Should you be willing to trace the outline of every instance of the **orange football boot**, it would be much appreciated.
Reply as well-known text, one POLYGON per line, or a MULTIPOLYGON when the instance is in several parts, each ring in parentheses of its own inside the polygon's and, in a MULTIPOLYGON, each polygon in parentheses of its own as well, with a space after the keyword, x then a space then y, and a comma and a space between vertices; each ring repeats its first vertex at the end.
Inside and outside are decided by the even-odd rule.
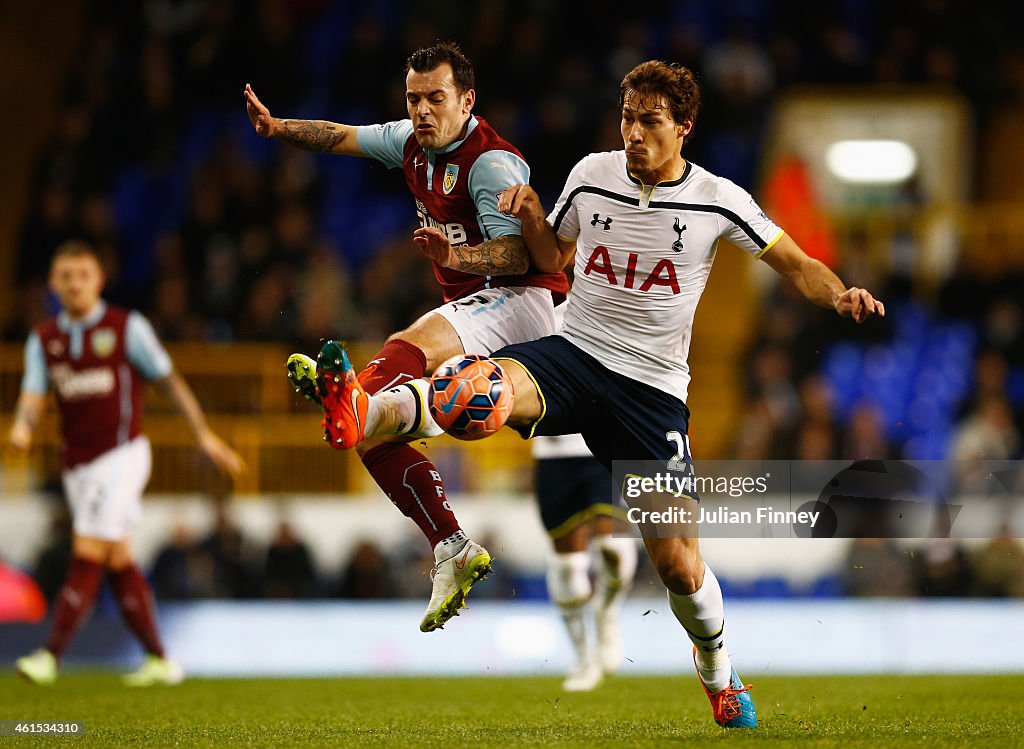
POLYGON ((351 449, 363 440, 369 401, 369 397, 358 380, 342 343, 329 339, 322 347, 317 359, 316 380, 324 415, 322 423, 324 430, 324 438, 334 449, 351 449))

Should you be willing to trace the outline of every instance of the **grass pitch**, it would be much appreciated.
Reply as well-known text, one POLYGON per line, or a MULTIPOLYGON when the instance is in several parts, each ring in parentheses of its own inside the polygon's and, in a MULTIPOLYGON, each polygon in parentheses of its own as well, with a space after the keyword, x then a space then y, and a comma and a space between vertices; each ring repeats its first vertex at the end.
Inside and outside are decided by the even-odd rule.
POLYGON ((177 687, 130 690, 113 675, 68 674, 52 688, 33 687, 10 676, 0 677, 0 720, 85 720, 85 737, 41 738, 37 737, 0 738, 0 745, 100 747, 119 746, 403 746, 459 747, 470 746, 638 746, 905 747, 1024 746, 1024 679, 1019 676, 909 677, 750 677, 761 724, 756 731, 726 731, 714 725, 707 701, 694 675, 614 678, 591 694, 563 694, 555 678, 422 678, 191 680, 177 687))

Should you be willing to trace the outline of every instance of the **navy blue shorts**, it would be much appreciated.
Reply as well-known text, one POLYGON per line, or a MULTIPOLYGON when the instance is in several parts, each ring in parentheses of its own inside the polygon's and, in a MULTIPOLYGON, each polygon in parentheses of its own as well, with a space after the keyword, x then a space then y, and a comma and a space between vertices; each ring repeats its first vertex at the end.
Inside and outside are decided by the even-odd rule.
POLYGON ((588 456, 538 458, 535 469, 535 489, 542 522, 549 536, 554 539, 560 538, 580 525, 597 516, 606 516, 626 518, 626 509, 618 502, 609 471, 595 458, 588 456))
MULTIPOLYGON (((652 461, 664 464, 691 463, 687 435, 689 410, 681 400, 656 388, 610 370, 597 360, 560 336, 554 335, 532 341, 506 346, 492 353, 490 358, 514 360, 526 369, 536 384, 542 403, 542 415, 533 425, 518 430, 525 437, 581 433, 594 456, 609 470, 615 472, 614 460, 621 474, 624 462, 652 461)), ((621 485, 622 476, 615 476, 615 485, 621 485)))

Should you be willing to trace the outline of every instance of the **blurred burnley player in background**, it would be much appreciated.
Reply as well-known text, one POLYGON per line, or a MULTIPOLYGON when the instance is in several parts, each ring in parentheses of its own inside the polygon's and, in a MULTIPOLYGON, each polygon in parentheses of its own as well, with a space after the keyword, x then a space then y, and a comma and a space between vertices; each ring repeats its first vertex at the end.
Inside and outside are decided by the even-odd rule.
POLYGON ((105 279, 96 251, 84 241, 69 241, 58 248, 51 265, 50 285, 63 307, 58 316, 39 325, 28 337, 25 352, 25 371, 9 441, 15 449, 27 450, 45 407, 47 391, 54 390, 61 417, 63 482, 73 519, 73 543, 70 567, 56 602, 51 633, 45 647, 17 660, 17 672, 37 685, 55 682, 59 658, 96 601, 104 572, 125 622, 147 652, 141 668, 125 677, 127 685, 177 684, 184 677, 180 666, 166 657, 157 628, 152 590, 134 562, 129 536, 141 518, 141 497, 151 473, 151 447, 141 430, 144 380, 155 383, 184 415, 202 450, 222 472, 235 477, 245 468, 241 458, 207 426, 204 415, 187 383, 173 370, 172 363, 144 316, 105 303, 100 297, 105 279))
POLYGON ((473 67, 455 43, 439 43, 413 52, 406 63, 406 99, 409 119, 374 125, 354 126, 322 121, 273 118, 248 84, 244 93, 249 117, 257 133, 315 152, 373 158, 390 168, 402 168, 407 187, 414 196, 419 225, 412 238, 423 250, 458 256, 460 270, 436 263, 433 268, 445 302, 388 339, 384 347, 357 377, 342 346, 330 340, 323 348, 317 362, 299 353, 289 358, 289 375, 298 390, 323 406, 325 438, 336 449, 356 448, 370 474, 399 510, 416 523, 435 551, 432 595, 419 627, 423 632, 437 629, 460 610, 472 585, 491 570, 490 554, 467 537, 452 511, 437 467, 409 441, 441 433, 427 414, 423 379, 419 388, 406 384, 429 373, 449 357, 466 352, 489 352, 515 342, 535 339, 554 333, 554 305, 562 301, 568 286, 563 272, 543 273, 531 268, 522 242, 520 221, 497 210, 497 197, 505 187, 528 180, 529 168, 517 149, 498 135, 485 120, 472 114, 476 98, 473 67), (379 419, 375 395, 387 392, 401 414, 401 423, 384 437, 374 437, 379 419))

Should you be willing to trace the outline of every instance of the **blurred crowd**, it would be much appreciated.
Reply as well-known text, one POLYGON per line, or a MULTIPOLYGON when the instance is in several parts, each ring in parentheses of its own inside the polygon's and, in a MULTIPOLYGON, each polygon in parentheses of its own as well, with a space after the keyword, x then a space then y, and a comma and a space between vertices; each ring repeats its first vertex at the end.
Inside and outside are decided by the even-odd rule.
MULTIPOLYGON (((222 599, 424 599, 430 596, 433 555, 419 540, 410 536, 407 543, 385 548, 369 537, 359 541, 337 569, 323 569, 310 545, 287 519, 281 519, 268 542, 256 542, 233 518, 227 503, 215 503, 215 520, 207 533, 184 521, 173 526, 146 571, 159 601, 222 599)), ((809 584, 795 585, 784 579, 770 576, 740 582, 719 573, 730 595, 751 597, 832 596, 903 597, 1024 597, 1024 546, 1005 524, 989 541, 967 545, 949 538, 910 542, 893 539, 869 538, 853 539, 839 571, 824 572, 809 584)), ((63 505, 56 505, 48 540, 29 570, 47 602, 60 592, 71 551, 70 518, 63 505)), ((547 598, 543 573, 530 573, 503 559, 487 582, 473 593, 477 598, 529 600, 547 598)), ((652 564, 641 554, 634 589, 636 595, 657 595, 662 588, 652 564)), ((489 547, 502 549, 501 538, 486 536, 489 547)))
POLYGON ((1024 596, 1024 548, 1005 526, 995 537, 978 548, 969 550, 952 539, 934 539, 922 545, 907 548, 890 539, 866 538, 853 540, 847 563, 844 593, 854 596, 900 597, 958 597, 973 596, 998 598, 1024 596))
POLYGON ((706 99, 687 156, 716 173, 753 187, 764 125, 776 94, 801 84, 918 84, 960 90, 982 123, 991 105, 1016 93, 1002 56, 1018 41, 1004 22, 1009 3, 968 4, 959 0, 865 1, 836 4, 758 0, 743 3, 655 2, 632 8, 605 2, 588 3, 585 12, 572 4, 385 0, 367 4, 318 0, 142 0, 91 0, 47 142, 39 152, 21 239, 15 289, 23 296, 5 336, 18 340, 45 311, 44 275, 51 250, 69 234, 86 234, 102 246, 112 269, 108 297, 146 312, 166 340, 276 340, 314 344, 325 335, 376 341, 438 302, 429 266, 417 258, 409 240, 415 214, 399 175, 359 160, 314 156, 258 139, 246 119, 240 91, 248 81, 274 114, 366 124, 405 117, 402 67, 408 52, 437 38, 459 39, 477 68, 478 112, 524 152, 533 169, 533 182, 549 205, 580 155, 620 144, 614 107, 619 79, 635 63, 650 56, 679 61, 697 70, 706 99))
MULTIPOLYGON (((369 537, 359 541, 338 569, 326 569, 318 562, 310 544, 286 517, 279 519, 269 540, 258 542, 233 518, 228 506, 223 500, 213 502, 214 522, 206 532, 184 519, 167 528, 167 539, 160 545, 146 571, 159 600, 174 601, 209 599, 292 599, 325 598, 357 599, 430 598, 434 556, 418 536, 386 549, 369 537)), ((49 535, 30 570, 45 598, 50 601, 60 592, 71 554, 71 518, 63 502, 55 501, 49 535)), ((514 565, 502 564, 478 593, 483 598, 531 597, 544 586, 522 578, 514 565)), ((496 548, 500 548, 500 541, 484 536, 496 548)))
POLYGON ((848 283, 875 289, 887 305, 888 316, 859 328, 833 315, 807 312, 806 303, 792 285, 779 283, 767 301, 772 313, 762 317, 749 349, 744 367, 747 407, 738 427, 734 455, 742 459, 857 460, 871 459, 952 460, 965 469, 975 460, 1018 460, 1024 456, 1024 309, 1020 289, 1024 288, 1024 273, 986 282, 962 276, 951 279, 941 294, 949 306, 927 309, 894 291, 849 274, 843 276, 848 283))

